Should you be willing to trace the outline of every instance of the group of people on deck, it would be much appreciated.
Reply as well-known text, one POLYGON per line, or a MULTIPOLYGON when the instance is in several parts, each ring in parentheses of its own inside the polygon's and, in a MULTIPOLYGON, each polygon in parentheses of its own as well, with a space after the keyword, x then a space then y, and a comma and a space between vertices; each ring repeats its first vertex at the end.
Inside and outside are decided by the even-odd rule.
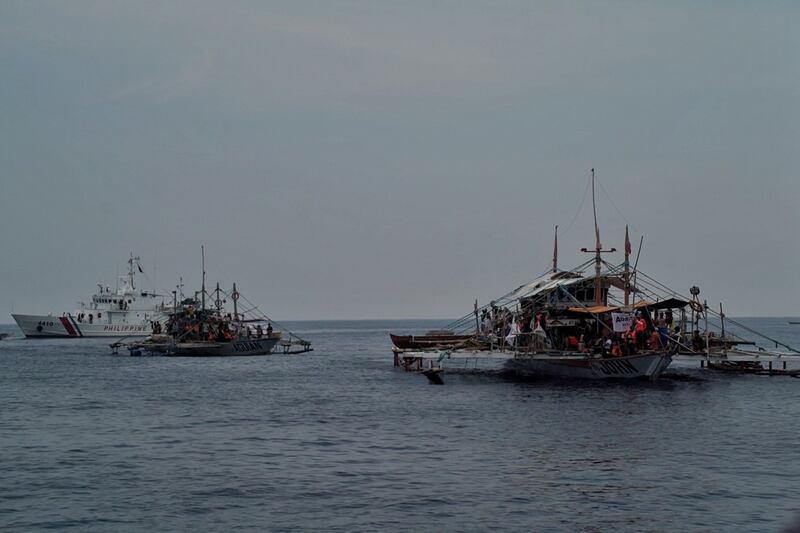
MULTIPOLYGON (((91 313, 88 314, 88 318, 86 313, 80 312, 77 316, 77 321, 80 323, 84 323, 82 322, 86 321, 90 324, 92 324, 94 319, 94 315, 91 313)), ((101 313, 98 312, 97 316, 98 320, 101 316, 101 313)))
POLYGON ((263 338, 266 332, 267 338, 271 337, 273 332, 272 324, 268 323, 266 329, 259 323, 255 327, 247 326, 242 327, 237 321, 239 317, 233 318, 230 313, 223 315, 205 312, 196 312, 191 309, 186 312, 172 315, 163 326, 157 321, 152 323, 153 334, 165 333, 184 341, 229 342, 241 337, 252 338, 263 338))
POLYGON ((670 339, 670 331, 673 321, 672 311, 660 312, 656 319, 651 318, 648 311, 645 309, 636 313, 629 329, 622 333, 608 331, 603 339, 602 356, 607 357, 618 357, 635 354, 644 350, 656 351, 671 348, 670 339))
POLYGON ((570 325, 565 325, 564 317, 558 316, 558 327, 550 327, 551 316, 546 309, 539 310, 527 309, 515 314, 504 308, 499 308, 492 305, 479 315, 479 331, 488 341, 511 349, 541 351, 550 349, 595 354, 610 357, 632 355, 645 350, 655 351, 674 348, 675 344, 670 338, 674 319, 671 310, 661 311, 652 316, 647 308, 636 311, 628 329, 620 332, 614 330, 610 314, 595 315, 591 318, 570 319, 570 325))

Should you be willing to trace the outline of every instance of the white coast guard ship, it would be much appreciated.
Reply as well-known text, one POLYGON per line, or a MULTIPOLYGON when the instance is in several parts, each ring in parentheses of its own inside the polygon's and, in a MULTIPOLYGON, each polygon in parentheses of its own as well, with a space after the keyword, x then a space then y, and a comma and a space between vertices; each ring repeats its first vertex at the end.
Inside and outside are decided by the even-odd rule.
POLYGON ((131 255, 128 261, 128 275, 119 279, 119 286, 114 290, 101 284, 89 303, 80 302, 80 308, 71 313, 39 315, 11 314, 26 337, 101 337, 146 336, 152 332, 152 322, 167 320, 170 309, 164 304, 164 295, 137 289, 135 282, 136 269, 141 273, 140 259, 131 255))

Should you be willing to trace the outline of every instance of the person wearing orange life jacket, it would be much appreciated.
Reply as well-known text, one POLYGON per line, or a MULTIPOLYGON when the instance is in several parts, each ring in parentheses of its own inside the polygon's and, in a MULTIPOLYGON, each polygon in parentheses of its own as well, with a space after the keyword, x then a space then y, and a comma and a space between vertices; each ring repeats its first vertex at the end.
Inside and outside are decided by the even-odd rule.
POLYGON ((661 339, 661 334, 655 329, 650 336, 648 343, 648 348, 651 350, 658 350, 662 348, 661 339))
POLYGON ((574 335, 569 335, 567 339, 567 349, 571 351, 577 351, 579 348, 579 342, 578 338, 574 335))
POLYGON ((642 315, 639 313, 634 326, 635 330, 637 347, 641 348, 644 347, 647 339, 647 330, 648 328, 647 323, 642 315))
POLYGON ((612 346, 611 353, 613 357, 622 357, 623 353, 619 343, 615 342, 614 342, 612 346))

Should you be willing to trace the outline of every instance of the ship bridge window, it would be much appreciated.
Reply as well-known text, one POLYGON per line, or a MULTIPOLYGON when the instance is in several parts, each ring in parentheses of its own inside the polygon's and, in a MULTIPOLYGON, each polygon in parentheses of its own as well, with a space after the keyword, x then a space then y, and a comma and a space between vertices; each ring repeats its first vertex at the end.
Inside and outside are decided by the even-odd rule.
POLYGON ((128 303, 132 303, 132 300, 130 299, 129 298, 128 303))
POLYGON ((113 303, 116 303, 114 304, 118 303, 117 299, 113 299, 113 303))
POLYGON ((594 294, 593 289, 585 288, 578 288, 580 289, 575 289, 574 294, 575 299, 579 301, 588 301, 594 298, 594 294))

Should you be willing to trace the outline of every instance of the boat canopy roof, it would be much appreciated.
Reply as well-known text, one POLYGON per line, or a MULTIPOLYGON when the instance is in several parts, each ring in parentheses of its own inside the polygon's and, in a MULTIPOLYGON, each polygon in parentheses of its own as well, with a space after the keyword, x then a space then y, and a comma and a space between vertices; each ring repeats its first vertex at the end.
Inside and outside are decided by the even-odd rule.
POLYGON ((535 296, 539 294, 554 290, 559 286, 568 286, 585 280, 594 279, 594 276, 586 277, 581 274, 573 272, 550 272, 518 288, 509 295, 507 299, 512 300, 535 296))
MULTIPOLYGON (((595 281, 595 275, 585 275, 579 272, 560 271, 558 272, 551 272, 540 277, 527 284, 521 286, 511 293, 508 297, 509 300, 514 300, 532 297, 537 295, 555 290, 559 287, 566 287, 580 283, 589 283, 593 285, 595 281)), ((612 286, 620 289, 624 289, 624 282, 617 273, 605 273, 601 275, 602 283, 608 286, 612 286)), ((636 291, 632 287, 631 292, 636 291)))
POLYGON ((684 307, 689 304, 689 301, 673 297, 660 301, 654 302, 642 300, 632 306, 637 309, 645 307, 651 309, 672 309, 684 307))
MULTIPOLYGON (((656 310, 663 309, 670 309, 681 308, 689 304, 688 301, 676 298, 669 298, 661 301, 653 302, 644 300, 637 302, 630 307, 634 309, 640 309, 644 308, 656 310)), ((604 306, 583 307, 571 307, 567 310, 574 313, 591 314, 599 314, 623 310, 624 308, 620 306, 604 306)))
POLYGON ((620 307, 612 306, 602 306, 582 307, 572 307, 568 308, 568 311, 577 313, 592 314, 599 314, 611 312, 616 311, 620 309, 620 307))

